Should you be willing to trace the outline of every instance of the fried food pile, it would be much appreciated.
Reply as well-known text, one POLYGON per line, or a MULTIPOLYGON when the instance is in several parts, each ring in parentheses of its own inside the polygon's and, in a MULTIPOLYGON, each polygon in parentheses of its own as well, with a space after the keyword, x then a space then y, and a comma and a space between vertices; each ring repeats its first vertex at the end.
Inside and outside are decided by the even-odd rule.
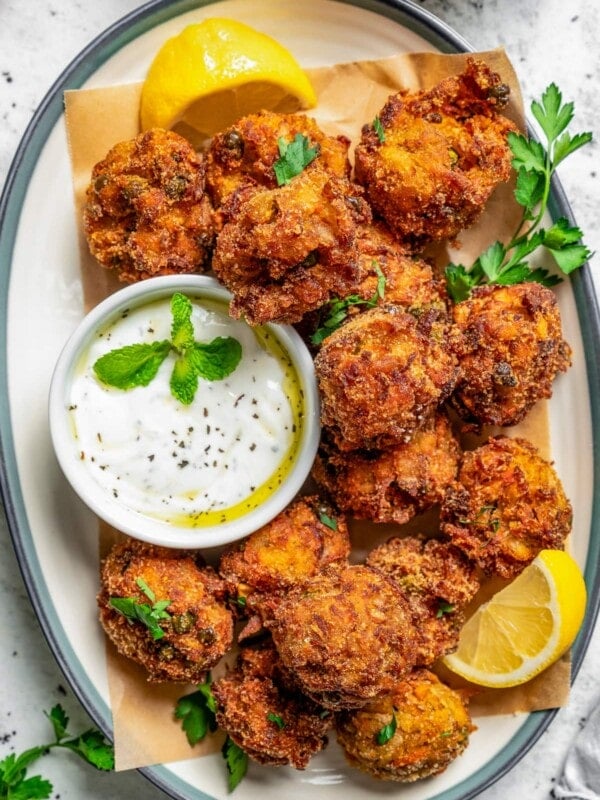
POLYGON ((154 130, 118 145, 93 169, 84 224, 92 253, 125 282, 171 272, 210 270, 234 295, 229 312, 253 325, 293 322, 313 352, 322 405, 322 439, 309 490, 264 527, 221 554, 215 569, 204 565, 198 555, 128 541, 116 546, 102 563, 99 603, 101 624, 119 651, 142 665, 150 681, 201 681, 236 641, 238 661, 212 683, 218 725, 257 763, 305 768, 334 731, 350 765, 380 779, 407 782, 438 774, 466 748, 472 730, 467 694, 444 685, 434 672, 436 661, 456 648, 461 628, 481 584, 489 575, 512 579, 544 548, 564 548, 573 512, 554 468, 529 441, 485 428, 519 423, 539 400, 550 396, 554 379, 569 367, 571 350, 562 337, 559 309, 552 291, 538 283, 480 287, 461 303, 451 303, 440 274, 422 251, 428 242, 455 238, 478 218, 496 185, 510 176, 508 133, 516 128, 503 114, 509 90, 484 63, 469 59, 466 70, 427 91, 392 95, 373 124, 366 125, 355 149, 355 175, 351 172, 348 140, 327 135, 307 116, 262 112, 247 116, 214 137, 205 154, 198 154, 177 134, 154 130), (355 519, 386 530, 386 541, 375 535, 365 557, 357 560, 352 540, 355 519), (465 446, 466 430, 480 433, 479 442, 465 446), (423 520, 417 534, 401 526, 423 520))

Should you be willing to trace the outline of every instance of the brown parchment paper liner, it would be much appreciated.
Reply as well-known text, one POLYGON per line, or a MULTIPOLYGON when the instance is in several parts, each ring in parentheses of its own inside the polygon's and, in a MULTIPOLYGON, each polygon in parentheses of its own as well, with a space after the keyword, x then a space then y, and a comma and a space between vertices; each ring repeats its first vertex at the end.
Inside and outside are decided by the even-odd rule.
MULTIPOLYGON (((390 94, 400 89, 416 90, 430 87, 446 76, 463 70, 467 55, 442 55, 430 53, 414 53, 373 61, 346 64, 307 70, 318 97, 318 106, 309 112, 327 133, 347 135, 354 144, 358 140, 362 125, 374 118, 390 94)), ((142 669, 117 654, 112 645, 107 644, 107 666, 115 738, 116 766, 118 770, 189 758, 219 750, 223 738, 210 737, 191 751, 179 724, 173 720, 174 701, 192 687, 148 684, 142 669)), ((66 123, 72 164, 76 211, 80 238, 81 272, 86 310, 123 285, 108 271, 101 268, 90 255, 82 232, 81 215, 92 168, 116 142, 134 137, 139 131, 138 113, 141 83, 65 92, 66 123)), ((472 714, 485 715, 537 710, 563 705, 567 701, 570 681, 569 657, 565 657, 536 679, 520 687, 506 690, 486 690, 470 686, 472 714)), ((452 256, 468 264, 494 240, 509 238, 521 214, 513 198, 511 184, 498 187, 478 224, 463 234, 452 256)), ((511 88, 511 102, 506 114, 523 127, 523 107, 516 74, 502 49, 476 54, 491 66, 511 88)), ((540 402, 522 425, 503 432, 524 436, 535 443, 546 457, 550 457, 547 403, 540 402)), ((357 560, 396 531, 392 527, 352 522, 353 558, 357 560)), ((101 555, 121 534, 100 523, 99 530, 101 555)), ((435 532, 436 519, 430 515, 411 522, 414 531, 435 532)), ((447 264, 450 253, 441 247, 429 255, 441 266, 447 264)), ((450 673, 443 675, 453 686, 463 685, 450 673)))

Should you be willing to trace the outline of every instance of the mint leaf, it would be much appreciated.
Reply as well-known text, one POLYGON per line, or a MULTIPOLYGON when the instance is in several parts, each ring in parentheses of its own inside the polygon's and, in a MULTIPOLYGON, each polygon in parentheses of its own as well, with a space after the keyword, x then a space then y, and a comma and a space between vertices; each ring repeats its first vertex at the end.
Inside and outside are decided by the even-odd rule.
POLYGON ((204 739, 208 732, 213 732, 217 729, 216 718, 216 702, 210 688, 211 679, 209 674, 204 684, 200 684, 197 691, 179 698, 175 706, 174 717, 182 721, 182 728, 186 734, 188 742, 192 747, 198 742, 204 739))
POLYGON ((190 360, 199 377, 212 381, 224 379, 236 369, 242 357, 242 347, 239 341, 232 337, 218 337, 207 343, 195 342, 193 347, 189 352, 190 360))
POLYGON ((228 735, 222 748, 222 753, 226 763, 228 774, 228 786, 231 793, 239 784, 247 772, 248 764, 248 756, 228 735))
POLYGON ((110 351, 96 360, 93 366, 93 370, 100 381, 108 385, 125 390, 140 386, 147 386, 157 374, 159 368, 171 349, 170 343, 165 340, 158 342, 134 344, 110 351))
POLYGON ((184 295, 180 293, 175 293, 171 299, 171 312, 172 316, 171 339, 173 347, 180 353, 194 344, 194 331, 191 319, 192 309, 191 301, 184 295))
POLYGON ((310 147, 308 138, 302 134, 297 133, 292 142, 287 143, 283 137, 278 138, 278 148, 280 157, 274 164, 274 170, 278 186, 288 184, 292 178, 300 174, 317 156, 319 152, 319 147, 310 147))
POLYGON ((189 405, 193 402, 198 386, 198 372, 195 366, 191 350, 184 355, 178 357, 174 365, 170 380, 170 387, 172 395, 184 405, 189 405))

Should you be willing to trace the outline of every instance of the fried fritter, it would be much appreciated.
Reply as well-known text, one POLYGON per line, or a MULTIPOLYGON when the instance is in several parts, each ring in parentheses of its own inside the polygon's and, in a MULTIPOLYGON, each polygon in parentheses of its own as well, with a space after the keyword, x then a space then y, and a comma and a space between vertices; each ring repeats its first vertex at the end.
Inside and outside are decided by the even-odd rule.
POLYGON ((331 443, 323 443, 314 464, 312 474, 319 487, 325 490, 338 508, 354 518, 382 522, 406 523, 415 515, 441 502, 448 486, 456 478, 460 450, 446 415, 439 411, 408 442, 396 445, 382 451, 361 451, 342 453, 331 443))
POLYGON ((329 569, 292 590, 274 606, 270 617, 263 621, 271 632, 283 666, 303 692, 325 707, 331 709, 359 707, 371 699, 387 691, 413 667, 415 658, 415 636, 409 607, 403 595, 392 581, 381 573, 362 564, 338 569, 329 569))
POLYGON ((442 529, 461 550, 488 574, 496 574, 505 578, 513 578, 529 564, 542 549, 562 549, 571 528, 572 510, 561 483, 552 465, 542 457, 536 447, 525 439, 496 436, 475 450, 464 453, 457 480, 449 489, 441 509, 442 529))
POLYGON ((84 228, 90 251, 102 266, 116 271, 121 281, 134 282, 151 276, 203 271, 207 267, 215 236, 211 204, 204 190, 205 175, 204 164, 187 140, 173 132, 160 129, 152 129, 130 140, 116 144, 103 160, 94 166, 84 211, 84 228))
POLYGON ((101 590, 98 596, 101 625, 119 652, 135 661, 147 670, 149 681, 201 682, 207 670, 213 667, 231 646, 233 638, 233 618, 225 604, 226 596, 225 584, 210 567, 203 565, 193 553, 150 545, 136 540, 128 540, 114 546, 101 565, 101 590), (131 598, 139 605, 153 606, 154 602, 169 601, 166 610, 169 618, 157 620, 164 636, 155 639, 149 628, 141 621, 128 619, 111 606, 111 598, 131 598), (149 588, 155 600, 150 599, 142 586, 149 588))
POLYGON ((349 533, 343 516, 335 514, 316 496, 305 496, 297 499, 270 522, 224 553, 221 558, 219 572, 231 587, 233 593, 247 599, 255 592, 281 593, 309 578, 331 564, 347 562, 350 551, 349 533))
POLYGON ((470 733, 474 730, 464 696, 442 683, 436 675, 423 668, 413 672, 394 687, 389 694, 374 701, 361 710, 342 712, 336 716, 337 739, 344 751, 350 765, 359 769, 378 779, 405 782, 411 782, 440 773, 467 748, 470 733), (390 738, 380 744, 382 732, 395 718, 396 726, 390 738))
POLYGON ((371 219, 370 210, 359 187, 320 168, 306 170, 286 185, 270 190, 249 186, 241 188, 231 196, 223 212, 226 221, 218 237, 213 260, 213 268, 217 276, 234 295, 229 311, 236 319, 243 315, 252 326, 269 322, 290 323, 299 322, 304 314, 319 307, 333 296, 344 296, 356 278, 358 269, 357 226, 371 219))
POLYGON ((343 451, 355 449, 382 449, 407 441, 422 427, 454 388, 458 373, 457 359, 451 350, 445 313, 433 307, 410 313, 394 305, 369 310, 351 319, 326 339, 315 359, 315 364, 322 401, 322 424, 329 429, 338 448, 343 451))
POLYGON ((268 110, 241 118, 228 128, 213 137, 206 159, 207 168, 206 177, 207 189, 216 208, 220 207, 232 193, 245 184, 251 183, 267 189, 272 189, 278 186, 273 164, 280 158, 279 139, 289 143, 299 134, 309 139, 309 146, 318 148, 318 164, 333 174, 347 178, 351 175, 348 157, 349 140, 342 136, 334 137, 324 134, 313 119, 301 114, 279 114, 268 110))
POLYGON ((504 426, 517 424, 525 417, 537 400, 551 396, 553 380, 559 372, 566 371, 570 364, 570 347, 562 338, 561 317, 556 297, 552 290, 537 283, 531 282, 506 286, 488 285, 475 288, 469 298, 454 307, 454 321, 463 336, 457 339, 457 353, 461 366, 461 375, 451 401, 461 416, 476 423, 504 426))
POLYGON ((400 92, 390 97, 378 116, 383 130, 383 135, 372 125, 365 126, 355 152, 356 179, 365 186, 373 209, 382 216, 402 241, 417 248, 432 240, 451 239, 475 221, 497 184, 508 179, 511 173, 511 155, 506 134, 517 129, 514 124, 498 112, 508 103, 509 87, 483 62, 469 59, 463 74, 446 78, 430 90, 412 93, 400 92))
POLYGON ((394 537, 371 551, 366 560, 367 565, 379 570, 394 580, 408 599, 419 638, 416 663, 420 666, 429 666, 442 656, 456 649, 461 628, 465 620, 463 610, 476 594, 479 584, 475 566, 458 548, 449 542, 417 536, 408 536, 403 538, 394 537))
POLYGON ((283 684, 278 663, 278 656, 271 645, 257 649, 243 648, 240 653, 235 668, 212 684, 211 689, 217 703, 216 719, 218 724, 242 750, 258 763, 271 766, 290 765, 298 769, 304 769, 313 755, 327 745, 327 734, 332 722, 331 716, 311 700, 283 684))

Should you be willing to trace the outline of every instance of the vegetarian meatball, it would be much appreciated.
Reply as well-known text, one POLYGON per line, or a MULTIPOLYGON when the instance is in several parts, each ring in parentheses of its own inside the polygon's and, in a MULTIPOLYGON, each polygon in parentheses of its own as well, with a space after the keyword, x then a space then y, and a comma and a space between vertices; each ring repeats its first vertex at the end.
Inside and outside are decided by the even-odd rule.
POLYGON ((452 399, 454 406, 463 417, 476 423, 505 426, 517 424, 525 417, 537 400, 551 396, 553 381, 558 373, 566 371, 570 364, 571 347, 562 339, 561 319, 556 297, 552 290, 537 283, 524 283, 507 286, 491 285, 477 287, 469 298, 454 307, 454 320, 458 329, 464 335, 457 339, 457 352, 462 372, 452 399))
POLYGON ((271 616, 263 621, 271 633, 283 666, 303 692, 325 707, 331 709, 359 707, 371 699, 387 691, 412 668, 415 660, 415 638, 410 609, 403 595, 391 580, 379 572, 362 564, 338 569, 329 569, 293 589, 273 607, 271 616))
POLYGON ((243 315, 250 324, 259 325, 267 322, 292 323, 300 321, 304 314, 321 306, 333 296, 345 296, 357 275, 358 252, 356 242, 357 226, 371 219, 371 213, 360 188, 322 168, 306 169, 286 185, 268 190, 252 186, 242 187, 233 194, 223 208, 224 225, 218 237, 213 260, 213 268, 217 276, 234 295, 229 311, 236 319, 243 315))
POLYGON ((276 188, 278 184, 274 166, 281 158, 281 142, 290 146, 299 135, 307 140, 306 146, 311 150, 316 148, 318 155, 313 163, 340 177, 350 177, 350 164, 348 158, 349 139, 340 136, 336 137, 328 136, 321 131, 314 119, 301 114, 279 114, 268 110, 241 118, 228 128, 213 137, 206 159, 207 168, 206 177, 207 189, 216 207, 220 207, 232 193, 245 184, 251 183, 266 189, 276 188))
POLYGON ((332 443, 323 443, 313 467, 313 476, 318 485, 330 496, 337 507, 354 518, 382 522, 405 523, 415 515, 441 502, 448 486, 456 478, 460 449, 446 415, 439 411, 406 443, 398 444, 382 451, 366 451, 342 452, 332 443))
POLYGON ((496 436, 475 450, 464 453, 456 482, 450 486, 441 508, 442 530, 462 551, 488 574, 496 574, 504 578, 513 578, 527 566, 542 549, 562 549, 571 528, 572 510, 561 483, 552 465, 541 456, 536 447, 525 439, 496 436))
POLYGON ((267 645, 257 649, 244 647, 240 653, 235 668, 212 684, 212 692, 217 704, 216 719, 218 726, 224 730, 236 744, 258 763, 271 766, 290 765, 298 769, 304 769, 312 756, 327 745, 327 733, 332 723, 331 714, 297 691, 286 687, 283 683, 277 655, 272 646, 267 645))
POLYGON ((314 361, 322 399, 322 424, 329 429, 338 448, 344 451, 355 449, 383 449, 410 440, 417 430, 423 427, 437 408, 451 393, 458 375, 457 360, 451 349, 445 313, 433 307, 409 313, 397 306, 369 309, 351 319, 326 339, 314 361))
POLYGON ((226 597, 225 584, 210 567, 202 565, 194 554, 181 550, 173 550, 133 540, 127 540, 114 546, 101 565, 101 588, 98 598, 101 625, 121 654, 132 659, 146 669, 149 681, 201 682, 207 670, 213 667, 231 646, 233 637, 233 619, 225 604, 226 597))
POLYGON ((91 253, 105 268, 115 270, 122 282, 134 282, 151 276, 203 271, 207 267, 214 240, 215 232, 210 201, 204 191, 205 172, 203 163, 188 141, 176 133, 159 129, 152 129, 130 140, 116 144, 103 160, 94 166, 84 211, 84 230, 91 253))
POLYGON ((355 152, 356 179, 365 186, 370 203, 403 242, 418 249, 431 240, 451 239, 476 220, 497 184, 508 179, 511 173, 511 155, 506 134, 516 130, 515 125, 498 112, 508 103, 509 89, 485 63, 469 58, 464 73, 446 78, 430 90, 411 93, 400 92, 390 97, 378 116, 379 124, 365 125, 355 152))
POLYGON ((350 765, 359 769, 378 779, 405 782, 411 782, 440 773, 467 748, 470 733, 474 730, 464 696, 442 683, 436 675, 424 669, 418 669, 394 686, 390 693, 371 702, 364 709, 342 712, 336 716, 337 739, 344 751, 350 765))
POLYGON ((367 565, 379 570, 394 580, 409 601, 419 639, 416 663, 421 666, 429 666, 442 656, 456 649, 461 628, 465 620, 463 610, 476 594, 479 584, 475 566, 457 547, 448 542, 420 536, 407 536, 403 538, 394 537, 371 551, 366 560, 367 565))

